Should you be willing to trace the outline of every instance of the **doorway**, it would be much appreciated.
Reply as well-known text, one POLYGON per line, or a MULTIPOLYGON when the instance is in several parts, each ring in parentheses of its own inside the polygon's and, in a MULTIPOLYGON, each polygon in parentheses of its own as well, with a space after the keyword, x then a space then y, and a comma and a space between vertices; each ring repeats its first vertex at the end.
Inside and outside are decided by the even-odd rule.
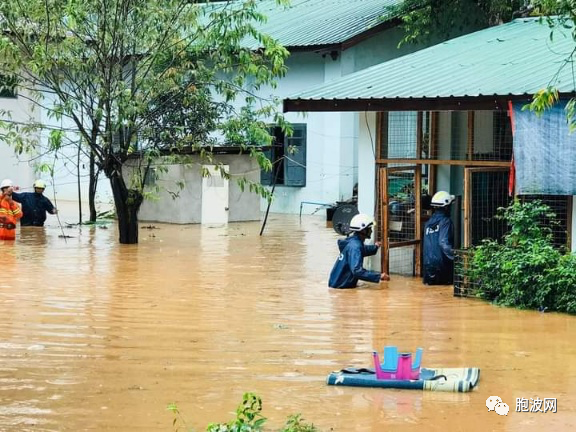
POLYGON ((229 180, 223 177, 220 172, 220 168, 229 172, 229 165, 221 165, 217 170, 215 165, 203 165, 202 170, 210 175, 202 177, 202 201, 201 224, 227 224, 229 215, 229 180))

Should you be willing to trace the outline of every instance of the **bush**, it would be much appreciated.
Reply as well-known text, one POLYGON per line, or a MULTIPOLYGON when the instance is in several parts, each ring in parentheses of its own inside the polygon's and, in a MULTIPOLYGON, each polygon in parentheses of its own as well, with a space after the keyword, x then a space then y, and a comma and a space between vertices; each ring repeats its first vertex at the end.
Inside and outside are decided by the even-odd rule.
MULTIPOLYGON (((212 423, 207 426, 206 432, 259 432, 264 431, 264 424, 267 419, 261 414, 262 408, 262 399, 253 393, 245 393, 241 404, 236 411, 236 417, 227 423, 212 423)), ((316 427, 312 424, 305 423, 300 414, 289 416, 284 426, 279 432, 317 432, 316 427)), ((192 429, 187 429, 186 424, 176 404, 169 404, 168 409, 174 414, 173 427, 175 431, 186 430, 192 431, 192 429)))
POLYGON ((509 227, 509 231, 500 242, 486 240, 481 245, 471 248, 472 260, 465 276, 476 283, 478 296, 498 304, 530 309, 536 308, 576 313, 576 257, 572 255, 564 255, 553 246, 550 224, 554 221, 555 216, 547 206, 538 201, 523 203, 517 201, 505 209, 500 209, 497 217, 505 219, 509 227), (542 224, 542 220, 548 221, 546 225, 542 224))
POLYGON ((553 309, 556 310, 576 314, 576 255, 571 255, 563 256, 560 261, 554 272, 549 272, 547 284, 551 287, 551 291, 555 294, 554 299, 554 305, 553 309))

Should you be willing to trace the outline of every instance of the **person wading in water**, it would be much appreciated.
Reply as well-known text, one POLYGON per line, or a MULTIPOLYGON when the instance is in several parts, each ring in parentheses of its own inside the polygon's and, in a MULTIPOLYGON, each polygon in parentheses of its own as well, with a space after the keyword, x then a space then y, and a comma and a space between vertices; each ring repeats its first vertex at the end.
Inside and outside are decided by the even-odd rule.
POLYGON ((431 205, 435 210, 431 218, 426 222, 424 230, 423 251, 424 270, 423 283, 429 285, 447 285, 453 283, 454 253, 453 249, 454 229, 453 223, 450 217, 450 208, 455 196, 445 191, 439 191, 432 198, 431 205))
POLYGON ((4 179, 0 184, 0 240, 15 240, 16 232, 16 224, 23 214, 19 205, 12 199, 13 185, 12 181, 8 179, 4 179))
POLYGON ((13 200, 22 204, 22 210, 24 214, 20 222, 22 226, 34 226, 41 227, 44 225, 46 218, 46 213, 56 214, 57 210, 49 199, 43 195, 46 186, 43 180, 36 180, 34 183, 34 192, 13 193, 13 200))
POLYGON ((363 214, 357 214, 352 219, 350 223, 350 230, 353 234, 345 239, 338 239, 338 245, 340 253, 330 274, 329 283, 329 287, 334 288, 355 288, 359 280, 363 280, 376 283, 391 280, 387 274, 368 270, 363 267, 363 259, 367 256, 375 255, 379 248, 380 244, 366 245, 364 243, 367 239, 371 238, 374 221, 370 216, 363 214))

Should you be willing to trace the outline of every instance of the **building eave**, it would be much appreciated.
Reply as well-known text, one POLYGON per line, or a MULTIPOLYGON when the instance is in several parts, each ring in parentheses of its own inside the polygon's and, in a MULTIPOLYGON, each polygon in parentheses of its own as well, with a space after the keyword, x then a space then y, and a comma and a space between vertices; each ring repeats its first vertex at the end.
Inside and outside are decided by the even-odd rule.
MULTIPOLYGON (((427 98, 402 98, 338 99, 284 99, 283 104, 283 112, 370 112, 393 111, 443 111, 448 110, 461 111, 484 110, 506 110, 508 101, 528 103, 532 101, 533 95, 523 94, 525 95, 501 95, 459 96, 427 98)), ((559 95, 563 99, 574 97, 576 93, 563 93, 559 95)))

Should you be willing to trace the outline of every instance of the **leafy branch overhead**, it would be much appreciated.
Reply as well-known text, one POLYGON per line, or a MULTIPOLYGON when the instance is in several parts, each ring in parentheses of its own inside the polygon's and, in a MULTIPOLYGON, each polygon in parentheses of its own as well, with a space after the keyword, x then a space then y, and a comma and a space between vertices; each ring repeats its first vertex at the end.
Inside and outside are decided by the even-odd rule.
POLYGON ((470 32, 507 22, 516 17, 530 13, 523 0, 491 0, 487 1, 469 0, 404 0, 396 5, 387 7, 383 18, 399 17, 405 34, 399 45, 407 43, 420 44, 440 41, 453 38, 470 32))
POLYGON ((267 122, 285 123, 276 109, 277 101, 271 96, 263 97, 265 89, 272 89, 287 70, 283 62, 289 53, 272 38, 259 32, 257 26, 267 18, 258 11, 258 0, 248 0, 198 4, 187 0, 5 0, 0 5, 0 73, 18 82, 19 98, 42 110, 48 118, 41 124, 29 118, 24 125, 2 115, 1 127, 5 138, 21 151, 34 151, 40 145, 37 133, 23 133, 24 126, 36 130, 49 129, 58 123, 71 141, 81 142, 86 152, 110 180, 119 221, 121 242, 136 243, 134 238, 123 238, 122 229, 123 224, 134 225, 141 202, 147 174, 160 155, 196 151, 210 161, 213 146, 220 144, 237 145, 256 158, 268 170, 271 166, 258 147, 272 142, 267 130, 267 122), (125 177, 122 170, 131 158, 138 160, 136 175, 125 177), (247 40, 256 41, 257 49, 246 44, 247 40))

